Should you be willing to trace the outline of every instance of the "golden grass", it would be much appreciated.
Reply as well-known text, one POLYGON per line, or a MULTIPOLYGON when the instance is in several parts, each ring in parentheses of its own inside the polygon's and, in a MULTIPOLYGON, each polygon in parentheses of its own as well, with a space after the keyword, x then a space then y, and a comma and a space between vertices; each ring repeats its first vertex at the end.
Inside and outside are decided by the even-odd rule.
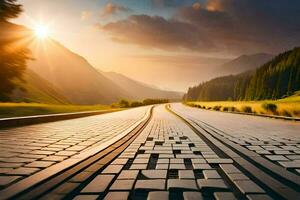
POLYGON ((50 114, 64 113, 77 112, 87 111, 104 110, 108 110, 113 109, 111 106, 107 105, 54 105, 50 104, 30 103, 0 103, 0 118, 12 117, 25 116, 35 115, 50 114))
POLYGON ((292 116, 293 117, 300 117, 300 96, 294 96, 283 99, 277 100, 255 101, 226 101, 204 102, 187 102, 186 104, 199 107, 200 106, 203 108, 205 105, 205 109, 211 108, 210 109, 214 110, 214 107, 218 106, 220 107, 220 111, 225 111, 223 110, 229 108, 233 107, 235 108, 237 112, 243 112, 244 109, 245 111, 245 107, 251 107, 252 112, 254 113, 272 115, 288 116, 288 117, 292 116), (275 104, 277 107, 276 111, 274 112, 265 109, 262 105, 267 103, 268 104, 275 104))

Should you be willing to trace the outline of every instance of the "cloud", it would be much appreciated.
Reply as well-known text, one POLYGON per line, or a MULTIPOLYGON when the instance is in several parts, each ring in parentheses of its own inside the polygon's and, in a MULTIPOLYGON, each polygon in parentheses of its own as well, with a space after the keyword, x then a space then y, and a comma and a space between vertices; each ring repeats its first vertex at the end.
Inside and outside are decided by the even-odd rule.
POLYGON ((92 12, 87 10, 88 11, 82 11, 81 14, 81 20, 83 21, 87 20, 91 18, 93 14, 92 12))
MULTIPOLYGON (((203 3, 194 3, 188 6, 181 6, 170 20, 162 17, 142 15, 133 15, 125 19, 121 20, 101 26, 101 29, 108 32, 114 40, 119 42, 136 44, 141 46, 171 50, 185 49, 193 51, 218 51, 228 53, 254 53, 259 51, 272 52, 279 52, 285 49, 293 48, 295 46, 300 45, 300 1, 294 0, 255 0, 208 0, 203 3)), ((158 3, 165 2, 157 0, 158 3)))
POLYGON ((105 17, 117 14, 118 13, 125 12, 129 12, 130 10, 130 9, 124 6, 112 3, 107 3, 103 9, 101 15, 103 17, 105 17))
POLYGON ((128 43, 137 44, 141 46, 158 48, 167 50, 176 49, 206 49, 208 50, 213 48, 212 44, 207 40, 195 26, 175 20, 167 20, 162 17, 157 16, 139 15, 133 15, 129 17, 129 18, 112 23, 107 24, 101 27, 102 30, 109 32, 112 36, 113 40, 124 43, 128 43))

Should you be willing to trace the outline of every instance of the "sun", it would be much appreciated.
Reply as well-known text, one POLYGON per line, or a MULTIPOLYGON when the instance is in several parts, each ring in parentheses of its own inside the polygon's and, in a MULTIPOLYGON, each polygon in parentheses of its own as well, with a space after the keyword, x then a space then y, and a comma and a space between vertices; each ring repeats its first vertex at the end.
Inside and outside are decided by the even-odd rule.
POLYGON ((48 37, 49 35, 49 28, 46 26, 40 25, 34 28, 34 30, 35 36, 40 39, 44 39, 48 37))

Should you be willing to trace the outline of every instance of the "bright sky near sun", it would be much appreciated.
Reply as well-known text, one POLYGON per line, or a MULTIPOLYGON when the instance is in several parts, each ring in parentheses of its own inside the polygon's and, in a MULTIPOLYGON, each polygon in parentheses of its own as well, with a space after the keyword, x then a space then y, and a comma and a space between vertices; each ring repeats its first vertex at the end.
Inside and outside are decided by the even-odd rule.
POLYGON ((300 44, 300 15, 299 11, 300 1, 275 0, 277 1, 261 0, 242 1, 238 0, 18 0, 23 6, 24 12, 15 22, 36 30, 36 34, 42 37, 49 34, 51 38, 55 39, 74 52, 86 58, 94 67, 107 71, 115 71, 144 82, 157 85, 163 88, 183 90, 206 79, 205 75, 212 62, 204 62, 209 58, 234 58, 242 54, 267 53, 277 53, 300 44), (194 70, 202 72, 196 75, 194 70), (189 76, 189 81, 183 76, 189 76), (159 73, 153 73, 159 69, 159 73))

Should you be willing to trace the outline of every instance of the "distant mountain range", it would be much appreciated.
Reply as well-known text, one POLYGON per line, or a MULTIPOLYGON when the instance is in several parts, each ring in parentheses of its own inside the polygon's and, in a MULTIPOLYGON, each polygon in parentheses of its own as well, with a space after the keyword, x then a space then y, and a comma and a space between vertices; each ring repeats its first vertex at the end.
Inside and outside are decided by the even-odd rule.
MULTIPOLYGON (((24 75, 24 81, 17 81, 19 88, 15 90, 11 96, 13 101, 18 101, 48 103, 61 103, 84 104, 109 104, 118 101, 123 98, 134 100, 140 100, 146 98, 160 98, 181 99, 181 93, 165 91, 153 88, 149 86, 130 79, 124 76, 115 74, 108 74, 97 70, 92 66, 82 57, 74 53, 59 43, 52 39, 48 39, 41 41, 35 41, 32 39, 30 47, 34 60, 28 62, 27 72, 24 75)), ((28 32, 24 35, 31 35, 29 30, 24 27, 10 24, 9 28, 17 31, 28 32)))
POLYGON ((127 92, 127 94, 131 96, 134 99, 142 100, 148 98, 159 98, 174 99, 178 99, 182 98, 183 94, 184 93, 169 91, 164 91, 153 87, 143 83, 136 81, 125 76, 121 74, 113 72, 102 72, 102 74, 118 85, 120 87, 127 92))
POLYGON ((239 57, 223 64, 215 69, 216 73, 219 75, 228 75, 232 74, 232 75, 241 73, 246 71, 253 70, 254 70, 273 58, 275 56, 271 54, 261 53, 257 53, 259 54, 245 55, 239 56, 239 57))
POLYGON ((293 48, 295 49, 279 54, 272 59, 255 69, 235 75, 231 75, 219 77, 190 88, 184 98, 187 100, 214 101, 227 100, 253 100, 276 99, 291 95, 300 89, 300 48, 293 48))

